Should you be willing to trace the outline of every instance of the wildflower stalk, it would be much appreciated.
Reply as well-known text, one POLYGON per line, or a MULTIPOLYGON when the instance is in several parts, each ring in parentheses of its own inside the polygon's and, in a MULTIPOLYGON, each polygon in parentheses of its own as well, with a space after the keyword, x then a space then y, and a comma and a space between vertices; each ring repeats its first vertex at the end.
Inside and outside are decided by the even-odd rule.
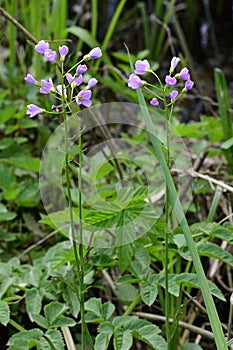
MULTIPOLYGON (((171 205, 174 210, 177 220, 185 237, 197 275, 210 322, 211 327, 213 331, 216 346, 218 350, 227 350, 227 345, 220 320, 211 294, 209 286, 197 249, 196 245, 193 239, 192 234, 185 216, 183 208, 181 203, 165 156, 162 149, 161 143, 154 133, 154 126, 151 117, 147 108, 146 102, 141 89, 139 88, 144 84, 135 74, 131 74, 128 83, 129 88, 137 89, 137 95, 143 118, 153 147, 166 180, 167 192, 169 196, 169 200, 171 205)), ((193 83, 190 79, 187 68, 183 80, 186 80, 185 86, 182 92, 192 89, 193 83)), ((167 85, 172 86, 176 83, 176 79, 172 78, 171 76, 167 76, 165 80, 167 85)), ((136 69, 142 69, 148 68, 148 62, 143 61, 136 65, 136 69)), ((171 65, 170 74, 172 73, 178 62, 177 58, 175 56, 171 65)), ((127 46, 125 44, 131 68, 132 72, 134 68, 127 46)), ((169 347, 171 350, 171 341, 169 347)))
MULTIPOLYGON (((169 241, 168 243, 169 229, 169 209, 170 205, 168 187, 166 183, 165 196, 165 221, 166 225, 165 230, 165 281, 165 303, 166 329, 166 333, 168 345, 168 349, 170 349, 170 340, 171 336, 169 318, 170 320, 170 304, 169 285, 169 281, 168 277, 169 273, 169 264, 168 247, 169 241)), ((169 169, 170 161, 170 154, 169 131, 169 111, 167 106, 166 97, 166 85, 163 90, 163 94, 164 108, 166 119, 166 161, 169 169)))
POLYGON ((192 257, 193 262, 199 281, 204 300, 206 307, 208 315, 215 339, 217 350, 227 350, 227 346, 223 331, 209 287, 197 250, 196 246, 194 241, 181 204, 171 175, 161 147, 160 141, 157 138, 153 133, 153 129, 154 129, 152 121, 148 111, 146 107, 146 103, 141 89, 137 89, 137 92, 139 103, 142 109, 142 114, 146 124, 147 129, 149 133, 152 144, 157 156, 165 176, 171 203, 175 211, 177 219, 180 225, 183 232, 192 257))
MULTIPOLYGON (((84 287, 84 259, 83 255, 82 234, 82 201, 81 196, 82 184, 81 180, 82 174, 81 175, 82 163, 82 144, 81 131, 79 127, 78 130, 79 157, 79 172, 78 181, 79 203, 79 229, 80 235, 79 250, 77 247, 76 237, 74 223, 73 208, 71 192, 71 186, 69 168, 69 150, 67 117, 66 110, 67 105, 65 96, 64 85, 64 63, 62 62, 61 76, 62 84, 62 109, 64 112, 65 145, 65 174, 67 186, 67 192, 69 211, 70 225, 70 229, 73 248, 75 261, 77 270, 77 274, 79 286, 79 289, 76 288, 76 292, 79 300, 80 306, 81 330, 81 349, 85 350, 86 339, 86 335, 90 342, 91 338, 88 329, 85 322, 84 297, 85 292, 84 287)), ((72 110, 70 105, 68 103, 68 107, 72 115, 72 110)))

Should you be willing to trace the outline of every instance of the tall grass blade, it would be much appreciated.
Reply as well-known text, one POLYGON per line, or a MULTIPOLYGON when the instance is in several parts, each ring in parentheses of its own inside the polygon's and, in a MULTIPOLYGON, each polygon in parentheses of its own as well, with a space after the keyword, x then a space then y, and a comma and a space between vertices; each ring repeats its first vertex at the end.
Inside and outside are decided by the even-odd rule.
POLYGON ((141 14, 142 21, 143 27, 144 38, 145 44, 145 48, 149 50, 150 50, 150 38, 151 40, 149 29, 149 18, 147 12, 145 3, 141 2, 138 3, 138 8, 141 14))
POLYGON ((207 219, 207 222, 212 222, 214 218, 218 204, 222 194, 222 188, 219 186, 217 186, 212 203, 211 204, 211 205, 207 219))
POLYGON ((91 16, 92 14, 91 23, 91 34, 94 39, 96 39, 97 35, 98 18, 98 1, 96 0, 92 0, 91 7, 91 16))
MULTIPOLYGON (((16 35, 17 31, 16 28, 13 23, 9 22, 8 21, 9 37, 9 45, 10 53, 9 60, 10 66, 14 66, 16 62, 16 35)), ((9 1, 9 0, 5 3, 6 12, 7 11, 12 17, 16 18, 16 0, 9 1)))
MULTIPOLYGON (((149 136, 154 149, 165 177, 170 199, 173 206, 178 221, 185 237, 199 281, 203 297, 213 332, 215 339, 217 350, 227 350, 227 345, 215 305, 211 294, 206 276, 194 241, 187 221, 172 177, 165 158, 160 141, 154 134, 154 126, 150 115, 141 89, 137 89, 137 94, 139 103, 149 136)), ((127 50, 129 57, 131 68, 133 71, 133 66, 128 49, 127 50)))
MULTIPOLYGON (((221 69, 217 68, 216 67, 214 71, 215 87, 217 98, 219 109, 219 114, 221 119, 223 134, 223 140, 226 141, 232 138, 233 136, 232 116, 230 111, 231 105, 230 95, 225 76, 221 69)), ((228 162, 229 166, 229 172, 232 173, 233 171, 232 167, 233 165, 233 147, 229 147, 228 149, 224 149, 223 152, 228 162)))
MULTIPOLYGON (((157 38, 155 52, 155 58, 157 59, 162 48, 164 43, 166 31, 164 27, 159 31, 159 34, 157 38)), ((167 7, 167 11, 165 13, 163 21, 165 27, 167 25, 172 15, 174 6, 175 6, 176 0, 172 0, 168 3, 167 7)))
POLYGON ((124 7, 127 0, 121 0, 117 7, 115 12, 109 25, 108 30, 103 41, 102 47, 103 51, 105 51, 113 34, 118 21, 124 7))

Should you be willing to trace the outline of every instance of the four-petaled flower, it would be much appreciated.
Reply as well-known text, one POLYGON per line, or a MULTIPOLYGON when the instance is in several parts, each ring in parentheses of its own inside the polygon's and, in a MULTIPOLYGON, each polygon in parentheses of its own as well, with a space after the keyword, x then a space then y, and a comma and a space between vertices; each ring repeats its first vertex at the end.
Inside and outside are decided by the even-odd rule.
POLYGON ((44 54, 45 57, 47 61, 51 63, 56 62, 56 55, 57 57, 56 51, 54 51, 50 49, 49 49, 45 51, 44 54))
POLYGON ((64 95, 64 97, 67 98, 67 95, 65 86, 63 84, 63 88, 61 84, 57 85, 56 87, 58 94, 62 96, 63 93, 64 95))
POLYGON ((137 60, 135 64, 135 69, 134 73, 137 74, 141 75, 146 74, 149 70, 150 72, 150 65, 148 61, 149 60, 143 59, 145 60, 137 60))
POLYGON ((150 102, 151 105, 156 107, 159 106, 159 102, 157 98, 152 98, 152 100, 150 102))
POLYGON ((66 76, 66 78, 69 83, 70 85, 71 83, 72 88, 76 87, 77 86, 81 85, 81 84, 83 81, 83 77, 84 76, 80 75, 76 78, 77 77, 73 76, 69 73, 67 73, 66 76))
POLYGON ((172 100, 174 100, 178 97, 178 93, 179 94, 177 90, 175 90, 170 93, 170 99, 172 100))
POLYGON ((27 110, 26 114, 29 115, 30 118, 34 117, 39 114, 43 112, 43 109, 42 109, 36 105, 35 104, 31 104, 27 106, 27 110))
POLYGON ((37 82, 34 77, 30 74, 27 74, 27 75, 24 79, 27 83, 32 84, 37 84, 37 82))
POLYGON ((84 74, 87 70, 88 69, 86 65, 84 64, 79 64, 76 70, 76 74, 84 74))
POLYGON ((55 90, 52 79, 50 77, 48 82, 45 80, 41 80, 41 87, 39 91, 42 94, 48 94, 52 91, 56 91, 55 90))
POLYGON ((59 46, 60 60, 63 61, 64 61, 65 57, 68 53, 69 52, 69 48, 65 45, 61 46, 59 46))
POLYGON ((143 85, 143 81, 135 74, 131 74, 129 77, 128 82, 128 87, 134 89, 136 89, 143 85))
POLYGON ((98 47, 94 48, 89 52, 90 53, 84 56, 84 60, 95 59, 97 59, 101 57, 102 56, 102 52, 100 48, 98 47))
POLYGON ((186 91, 191 90, 194 84, 195 83, 191 80, 187 80, 185 84, 184 90, 186 91))
POLYGON ((167 86, 174 86, 177 82, 176 78, 174 77, 169 76, 171 75, 167 75, 165 79, 165 84, 166 82, 167 86))
POLYGON ((174 70, 178 64, 180 60, 180 59, 181 58, 177 57, 174 56, 171 61, 170 68, 171 69, 173 69, 174 72, 174 70))
POLYGON ((190 80, 190 74, 188 68, 184 67, 177 75, 180 79, 188 81, 186 80, 190 80))
POLYGON ((87 90, 94 87, 98 82, 98 80, 94 78, 91 78, 88 82, 88 83, 85 89, 87 89, 87 90))
POLYGON ((49 43, 43 40, 41 40, 41 42, 40 40, 36 46, 35 44, 35 49, 38 53, 43 54, 45 53, 45 51, 49 50, 49 43))
POLYGON ((84 105, 86 107, 91 107, 89 106, 93 103, 92 102, 90 99, 92 94, 91 90, 82 90, 77 94, 76 99, 76 103, 79 105, 84 105))

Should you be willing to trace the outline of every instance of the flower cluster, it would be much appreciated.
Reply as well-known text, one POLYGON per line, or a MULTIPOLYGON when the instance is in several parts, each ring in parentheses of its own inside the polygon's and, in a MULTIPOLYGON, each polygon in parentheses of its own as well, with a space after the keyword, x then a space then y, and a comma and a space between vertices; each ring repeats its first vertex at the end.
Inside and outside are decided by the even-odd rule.
MULTIPOLYGON (((84 62, 93 59, 97 59, 102 56, 102 52, 99 47, 93 48, 88 54, 84 56, 82 60, 73 66, 68 72, 64 73, 64 61, 69 52, 69 48, 65 45, 58 47, 59 57, 62 67, 61 69, 57 61, 58 56, 57 52, 52 50, 48 42, 41 40, 35 45, 35 49, 39 54, 43 55, 46 61, 56 64, 61 71, 62 79, 62 84, 54 85, 52 78, 45 80, 44 79, 37 81, 30 73, 23 79, 28 83, 37 86, 41 94, 53 94, 59 102, 60 105, 62 100, 67 103, 68 96, 70 102, 76 102, 77 105, 82 105, 85 107, 90 107, 92 103, 91 99, 92 93, 91 89, 99 82, 96 78, 91 78, 83 88, 75 95, 74 94, 75 89, 84 83, 83 74, 89 69, 84 62), (70 73, 75 70, 73 75, 70 73)), ((27 105, 27 114, 30 117, 34 117, 43 112, 51 113, 50 111, 46 111, 34 104, 27 105)), ((58 107, 53 105, 51 108, 52 112, 57 111, 58 107)))
POLYGON ((149 61, 145 59, 143 60, 137 60, 135 64, 135 68, 134 72, 129 76, 128 83, 128 87, 134 89, 144 86, 145 87, 152 85, 146 82, 146 81, 141 79, 138 75, 143 75, 147 73, 153 73, 157 80, 158 80, 163 97, 159 96, 161 95, 154 94, 156 97, 151 98, 150 104, 153 106, 159 106, 159 99, 163 100, 168 88, 173 88, 176 86, 178 78, 184 82, 184 86, 180 93, 177 89, 172 89, 169 95, 170 97, 170 103, 172 104, 186 92, 192 89, 194 83, 191 79, 189 69, 186 67, 182 68, 179 73, 173 74, 180 60, 181 59, 177 57, 173 57, 170 65, 169 74, 165 78, 165 84, 163 84, 159 78, 156 73, 154 73, 150 67, 149 61))

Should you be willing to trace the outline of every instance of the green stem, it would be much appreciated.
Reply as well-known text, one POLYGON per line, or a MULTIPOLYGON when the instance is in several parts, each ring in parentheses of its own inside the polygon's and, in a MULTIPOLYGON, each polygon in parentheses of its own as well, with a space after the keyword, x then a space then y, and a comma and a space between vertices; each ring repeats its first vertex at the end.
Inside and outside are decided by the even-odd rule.
POLYGON ((13 320, 11 319, 9 319, 9 324, 10 324, 16 329, 21 332, 26 332, 27 330, 19 324, 13 320))
POLYGON ((124 313, 123 316, 127 316, 130 315, 134 308, 141 302, 141 298, 139 294, 131 303, 124 313))
MULTIPOLYGON (((169 318, 170 320, 170 302, 169 285, 169 281, 168 277, 169 273, 169 259, 168 252, 169 246, 168 248, 169 242, 168 238, 169 234, 169 206, 170 208, 169 192, 167 184, 166 183, 165 202, 165 220, 166 224, 165 233, 165 304, 166 326, 166 333, 167 337, 168 349, 170 349, 170 344, 171 336, 169 318)), ((168 168, 170 167, 170 153, 169 130, 169 126, 170 118, 166 100, 166 87, 165 85, 163 92, 164 109, 166 118, 166 146, 167 150, 166 155, 166 160, 168 168)))
MULTIPOLYGON (((72 199, 71 192, 71 186, 69 168, 69 154, 68 131, 67 116, 65 111, 67 106, 64 90, 64 66, 62 61, 62 69, 61 73, 62 79, 62 105, 64 113, 65 142, 65 172, 67 187, 67 193, 69 210, 70 226, 73 248, 76 266, 78 275, 77 274, 79 285, 79 290, 76 289, 77 294, 80 304, 81 330, 81 342, 82 350, 86 350, 85 349, 86 340, 85 342, 86 335, 93 349, 92 341, 88 330, 85 322, 84 297, 85 292, 84 287, 84 261, 82 241, 82 205, 81 192, 82 184, 81 179, 82 157, 82 143, 81 132, 80 127, 78 131, 79 149, 79 155, 80 159, 79 164, 78 191, 79 189, 79 222, 80 234, 79 253, 78 257, 78 252, 75 231, 72 199)), ((68 103, 68 108, 72 114, 72 109, 68 103)))

